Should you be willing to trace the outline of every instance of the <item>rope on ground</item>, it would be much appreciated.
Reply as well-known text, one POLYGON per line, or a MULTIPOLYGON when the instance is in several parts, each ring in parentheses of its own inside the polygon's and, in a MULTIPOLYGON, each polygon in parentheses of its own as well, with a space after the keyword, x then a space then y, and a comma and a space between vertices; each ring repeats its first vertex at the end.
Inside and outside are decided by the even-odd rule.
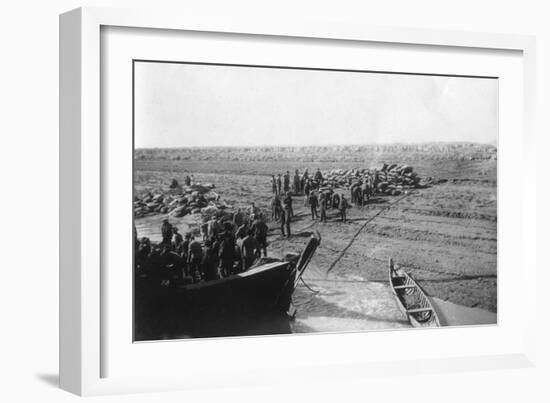
POLYGON ((315 294, 319 294, 320 292, 319 290, 315 290, 313 289, 307 284, 303 278, 302 276, 300 279, 304 286, 313 293, 315 294))
POLYGON ((412 192, 401 197, 394 202, 389 204, 388 206, 384 206, 373 216, 367 220, 365 222, 358 230, 353 236, 349 242, 346 246, 340 253, 334 261, 330 265, 326 272, 327 275, 335 266, 348 250, 364 228, 377 217, 390 208, 412 194, 414 193, 412 192))

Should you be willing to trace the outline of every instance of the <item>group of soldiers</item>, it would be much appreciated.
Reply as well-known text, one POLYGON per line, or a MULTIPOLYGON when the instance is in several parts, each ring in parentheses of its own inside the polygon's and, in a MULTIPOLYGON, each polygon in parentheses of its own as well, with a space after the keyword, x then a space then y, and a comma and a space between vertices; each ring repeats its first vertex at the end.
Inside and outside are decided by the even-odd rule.
POLYGON ((301 176, 298 170, 296 170, 292 179, 289 170, 283 175, 279 174, 271 176, 272 194, 280 196, 285 195, 291 191, 295 195, 300 195, 308 193, 311 190, 319 187, 324 179, 320 169, 317 169, 314 175, 310 176, 307 168, 301 176))
POLYGON ((297 169, 292 179, 288 170, 284 175, 271 175, 271 182, 273 195, 271 204, 272 214, 272 220, 280 221, 282 234, 290 236, 290 221, 293 216, 292 195, 304 195, 304 207, 310 206, 312 220, 319 218, 322 223, 327 221, 327 210, 332 209, 338 210, 338 215, 344 223, 347 219, 346 212, 351 204, 362 207, 376 194, 377 186, 380 181, 376 170, 348 178, 347 186, 349 190, 349 203, 344 193, 335 191, 342 185, 337 185, 324 178, 319 168, 314 175, 310 177, 307 168, 301 176, 297 169))
POLYGON ((166 218, 161 226, 162 240, 159 244, 154 244, 147 238, 138 239, 136 231, 134 227, 136 273, 158 278, 163 282, 172 280, 176 281, 193 282, 208 281, 229 276, 249 269, 261 255, 267 256, 267 237, 268 227, 260 215, 246 214, 240 210, 233 215, 233 220, 225 219, 218 220, 217 225, 213 227, 211 232, 202 232, 202 236, 196 236, 189 232, 184 236, 166 218))

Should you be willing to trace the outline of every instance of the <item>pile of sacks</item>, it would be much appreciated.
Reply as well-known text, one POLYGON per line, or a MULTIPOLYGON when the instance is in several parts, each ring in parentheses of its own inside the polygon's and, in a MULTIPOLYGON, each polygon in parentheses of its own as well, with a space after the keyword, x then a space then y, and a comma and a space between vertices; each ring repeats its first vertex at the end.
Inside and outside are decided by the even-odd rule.
POLYGON ((330 186, 338 188, 349 188, 354 184, 360 182, 369 176, 373 177, 377 175, 377 193, 391 195, 400 195, 404 190, 418 188, 426 187, 426 185, 421 179, 411 166, 405 165, 389 164, 383 164, 380 168, 358 169, 357 168, 345 170, 341 169, 334 169, 326 173, 323 186, 330 186))
POLYGON ((175 217, 182 217, 189 214, 200 214, 207 218, 218 215, 226 209, 231 207, 220 200, 219 195, 214 191, 215 187, 213 184, 193 184, 193 185, 174 188, 166 192, 162 192, 154 194, 149 192, 141 197, 136 196, 134 200, 134 217, 139 218, 149 215, 160 214, 169 214, 175 217))

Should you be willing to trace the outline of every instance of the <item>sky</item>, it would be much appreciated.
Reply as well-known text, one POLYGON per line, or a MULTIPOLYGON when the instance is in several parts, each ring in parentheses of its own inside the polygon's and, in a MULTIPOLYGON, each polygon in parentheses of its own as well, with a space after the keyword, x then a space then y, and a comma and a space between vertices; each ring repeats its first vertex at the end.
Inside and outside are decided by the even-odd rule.
POLYGON ((135 62, 135 148, 166 147, 290 145, 368 144, 442 142, 473 142, 496 145, 498 133, 498 79, 450 77, 356 72, 317 71, 290 69, 135 62))

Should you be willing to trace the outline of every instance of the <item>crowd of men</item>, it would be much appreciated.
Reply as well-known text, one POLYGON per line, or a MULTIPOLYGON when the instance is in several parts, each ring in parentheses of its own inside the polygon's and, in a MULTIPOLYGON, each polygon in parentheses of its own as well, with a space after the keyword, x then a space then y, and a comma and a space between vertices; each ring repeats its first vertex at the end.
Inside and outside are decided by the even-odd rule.
POLYGON ((292 195, 304 196, 304 207, 310 206, 312 220, 319 219, 322 223, 327 221, 327 210, 333 209, 338 211, 338 215, 344 223, 347 219, 346 212, 352 203, 359 207, 363 207, 377 191, 377 187, 380 182, 377 169, 362 174, 358 171, 356 175, 348 178, 349 201, 341 190, 341 184, 336 184, 325 178, 319 168, 312 177, 306 169, 302 175, 296 169, 292 179, 289 170, 283 175, 279 174, 271 176, 271 184, 273 196, 271 205, 272 213, 272 220, 280 221, 282 234, 290 236, 290 221, 293 216, 292 201, 292 195))
POLYGON ((138 239, 136 231, 134 227, 136 274, 157 278, 162 282, 171 281, 196 282, 213 280, 229 276, 249 269, 262 255, 267 257, 267 237, 268 227, 259 211, 253 204, 250 209, 252 213, 244 212, 239 209, 231 218, 223 217, 207 223, 207 229, 201 228, 201 236, 196 236, 189 232, 183 236, 175 226, 165 219, 161 227, 162 242, 154 244, 147 238, 138 239))

